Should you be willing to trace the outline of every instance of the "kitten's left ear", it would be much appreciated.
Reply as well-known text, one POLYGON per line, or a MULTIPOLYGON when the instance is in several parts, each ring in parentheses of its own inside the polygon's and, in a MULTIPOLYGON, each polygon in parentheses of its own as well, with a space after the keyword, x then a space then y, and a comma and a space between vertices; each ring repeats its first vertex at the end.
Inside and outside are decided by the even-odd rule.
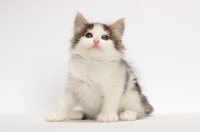
POLYGON ((74 24, 74 32, 76 33, 80 33, 80 31, 89 23, 87 21, 81 13, 77 13, 74 24))
POLYGON ((113 23, 110 27, 112 31, 115 35, 116 38, 117 36, 120 40, 123 35, 125 26, 124 22, 124 18, 120 18, 122 19, 119 19, 113 23))

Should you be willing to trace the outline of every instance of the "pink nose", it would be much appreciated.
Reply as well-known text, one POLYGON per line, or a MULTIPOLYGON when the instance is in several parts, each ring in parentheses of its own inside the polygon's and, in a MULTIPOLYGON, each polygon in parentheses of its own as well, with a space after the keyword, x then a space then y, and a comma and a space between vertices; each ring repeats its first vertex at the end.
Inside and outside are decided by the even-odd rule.
POLYGON ((93 41, 96 46, 99 42, 99 40, 98 39, 94 39, 93 41))

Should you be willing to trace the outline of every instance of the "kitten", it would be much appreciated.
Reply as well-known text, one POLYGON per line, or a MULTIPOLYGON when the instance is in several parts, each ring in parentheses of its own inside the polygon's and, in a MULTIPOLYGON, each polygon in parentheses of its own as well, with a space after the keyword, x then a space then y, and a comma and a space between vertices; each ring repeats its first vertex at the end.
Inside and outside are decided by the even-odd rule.
POLYGON ((55 122, 68 120, 69 119, 75 120, 88 119, 95 119, 101 122, 115 122, 119 120, 124 121, 132 121, 142 117, 153 112, 153 107, 149 104, 147 99, 142 93, 139 85, 133 71, 127 62, 123 58, 123 51, 124 47, 121 41, 125 27, 123 18, 118 20, 111 25, 107 25, 98 23, 88 23, 82 14, 78 13, 75 19, 74 28, 74 36, 71 40, 72 45, 70 49, 71 55, 68 66, 68 78, 67 87, 61 100, 56 113, 49 114, 46 118, 47 121, 55 122), (83 110, 73 111, 73 110, 78 104, 83 110))

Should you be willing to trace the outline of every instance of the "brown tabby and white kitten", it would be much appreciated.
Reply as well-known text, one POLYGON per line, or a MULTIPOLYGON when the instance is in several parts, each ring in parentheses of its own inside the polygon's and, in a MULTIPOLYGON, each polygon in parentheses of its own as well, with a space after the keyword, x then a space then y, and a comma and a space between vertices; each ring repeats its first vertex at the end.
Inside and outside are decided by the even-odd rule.
POLYGON ((68 78, 67 87, 64 93, 57 110, 55 113, 49 114, 46 118, 47 121, 57 122, 58 121, 64 121, 70 119, 74 120, 89 119, 95 119, 101 122, 115 122, 119 120, 124 121, 130 121, 135 120, 153 112, 153 108, 148 102, 147 98, 142 94, 141 89, 138 83, 133 71, 127 62, 123 58, 123 51, 124 47, 121 41, 123 34, 125 26, 124 25, 124 19, 120 19, 115 22, 111 25, 107 25, 99 23, 88 23, 82 14, 78 13, 75 19, 74 28, 74 36, 71 41, 72 44, 70 49, 71 55, 68 65, 68 78), (73 111, 78 104, 82 109, 78 111, 73 111))

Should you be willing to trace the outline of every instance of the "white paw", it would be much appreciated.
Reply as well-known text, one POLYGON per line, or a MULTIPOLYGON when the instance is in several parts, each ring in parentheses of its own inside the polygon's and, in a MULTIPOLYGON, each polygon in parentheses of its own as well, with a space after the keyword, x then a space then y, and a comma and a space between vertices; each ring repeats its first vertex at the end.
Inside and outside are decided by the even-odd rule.
POLYGON ((63 114, 59 113, 52 113, 46 116, 46 121, 51 122, 59 122, 66 121, 67 120, 67 116, 63 114))
POLYGON ((97 117, 97 121, 102 122, 117 122, 118 120, 118 115, 116 114, 99 114, 97 117))
POLYGON ((137 116, 137 114, 135 112, 131 111, 125 111, 121 113, 119 117, 119 120, 124 121, 131 121, 136 120, 137 116))
POLYGON ((74 120, 82 120, 83 116, 84 116, 84 112, 80 110, 75 110, 77 111, 74 111, 70 114, 69 119, 74 120))

